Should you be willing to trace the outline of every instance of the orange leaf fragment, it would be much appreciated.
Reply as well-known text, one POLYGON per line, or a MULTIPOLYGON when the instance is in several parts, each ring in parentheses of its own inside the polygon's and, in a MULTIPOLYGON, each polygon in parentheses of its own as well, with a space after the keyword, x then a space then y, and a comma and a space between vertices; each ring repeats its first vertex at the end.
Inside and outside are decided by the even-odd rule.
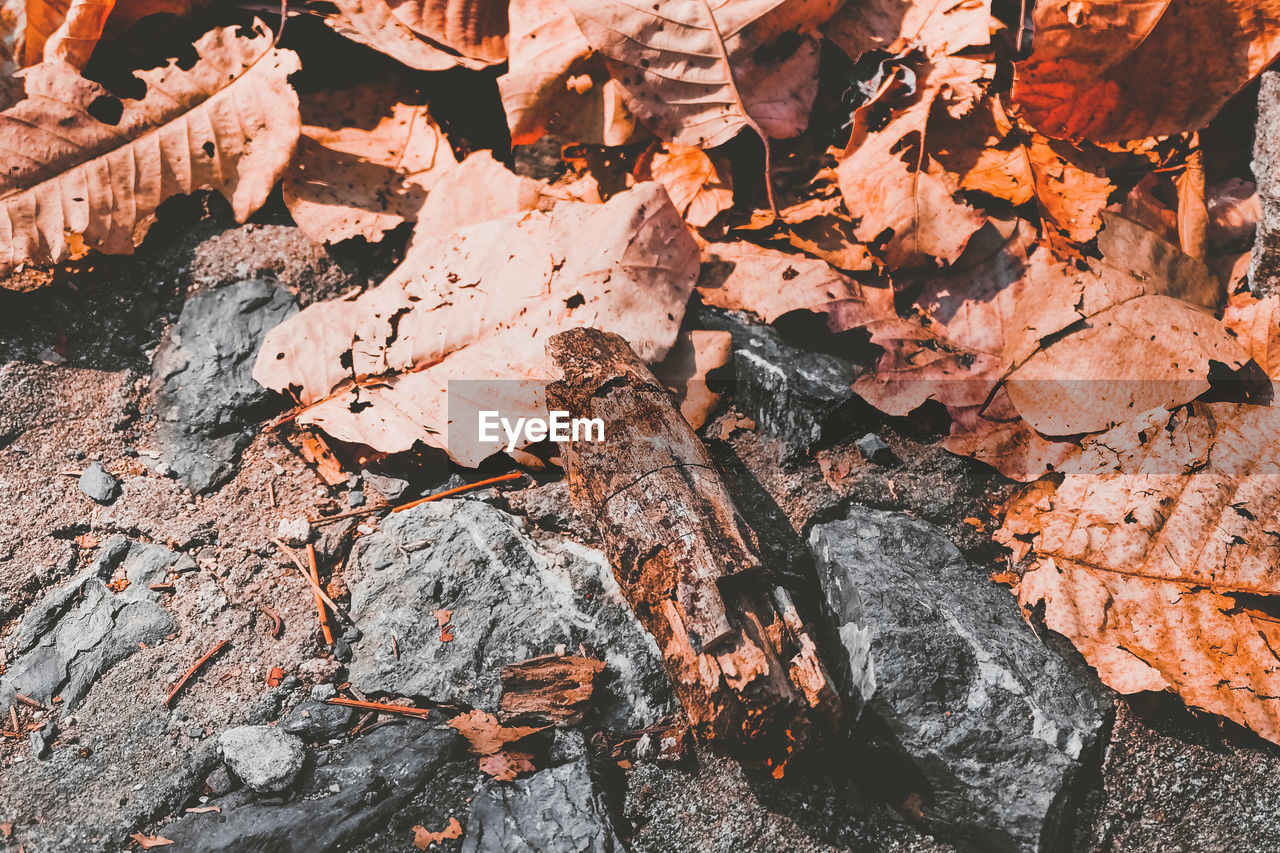
POLYGON ((175 842, 160 835, 151 836, 138 832, 130 835, 129 837, 138 843, 142 849, 150 849, 156 847, 171 845, 175 842))
POLYGON ((461 837, 462 831, 461 823, 455 818, 451 817, 446 827, 438 832, 432 832, 419 825, 412 826, 415 835, 413 843, 416 849, 425 850, 432 844, 461 837))
POLYGON ((468 740, 472 751, 481 755, 491 755, 500 751, 508 744, 515 742, 547 728, 549 726, 503 726, 493 714, 478 709, 454 717, 448 724, 468 740))
POLYGON ((270 670, 266 678, 266 683, 271 687, 276 687, 279 685, 285 674, 284 670, 278 666, 273 666, 270 670))
POLYGON ((532 772, 536 769, 531 760, 531 755, 524 753, 498 753, 493 755, 484 756, 479 762, 480 770, 498 781, 514 781, 518 774, 524 772, 532 772))

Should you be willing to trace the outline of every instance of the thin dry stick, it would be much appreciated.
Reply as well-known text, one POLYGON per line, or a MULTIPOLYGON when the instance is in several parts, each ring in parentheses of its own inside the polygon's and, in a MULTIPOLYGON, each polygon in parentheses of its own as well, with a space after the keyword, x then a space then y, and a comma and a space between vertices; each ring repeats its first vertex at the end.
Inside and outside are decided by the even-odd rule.
POLYGON ((276 611, 266 605, 262 605, 261 610, 271 619, 272 625, 270 634, 274 638, 279 638, 283 627, 283 621, 276 611))
POLYGON ((193 665, 179 680, 168 695, 164 703, 166 708, 170 707, 178 694, 192 677, 197 673, 200 668, 229 644, 229 640, 223 639, 209 651, 199 659, 193 665))
POLYGON ((458 493, 496 483, 512 480, 523 476, 522 472, 517 471, 460 486, 418 499, 394 508, 392 512, 400 512, 422 504, 443 498, 458 493))
POLYGON ((432 710, 401 705, 386 705, 372 702, 350 699, 343 697, 336 697, 325 700, 329 704, 340 705, 368 711, 381 712, 421 718, 427 718, 432 710))
POLYGON ((34 709, 43 710, 44 706, 38 701, 22 693, 16 693, 14 697, 18 702, 34 709))
POLYGON ((9 705, 9 712, 13 730, 17 735, 21 731, 19 719, 15 705, 9 705))
POLYGON ((328 596, 316 581, 311 578, 310 571, 293 550, 277 537, 270 540, 287 556, 303 578, 312 588, 315 593, 339 616, 349 624, 354 625, 355 623, 348 613, 328 596))
POLYGON ((334 642, 333 636, 325 606, 324 598, 319 595, 319 577, 315 550, 313 544, 307 543, 307 551, 310 574, 317 592, 315 599, 320 624, 326 645, 332 646, 334 642))

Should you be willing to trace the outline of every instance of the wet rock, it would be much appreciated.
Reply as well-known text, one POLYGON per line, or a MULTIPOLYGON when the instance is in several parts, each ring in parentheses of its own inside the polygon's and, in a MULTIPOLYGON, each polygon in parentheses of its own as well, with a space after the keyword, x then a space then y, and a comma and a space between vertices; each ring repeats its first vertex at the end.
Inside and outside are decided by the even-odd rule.
POLYGON ((473 800, 462 849, 463 853, 626 853, 615 833, 602 795, 596 790, 586 760, 580 760, 539 772, 510 784, 488 781, 483 784, 473 800))
POLYGON ((307 700, 294 707, 280 724, 280 728, 286 732, 310 741, 328 740, 345 730, 350 724, 354 714, 351 708, 314 700, 307 700))
POLYGON ((100 462, 95 461, 89 464, 80 476, 78 482, 79 489, 85 494, 95 501, 102 504, 110 504, 118 494, 119 483, 115 477, 108 473, 100 462))
POLYGON ((272 395, 252 379, 252 368, 265 333, 298 310, 294 299, 285 289, 256 279, 197 293, 188 300, 170 334, 155 355, 152 381, 157 393, 156 405, 161 418, 156 434, 163 450, 163 461, 196 493, 207 492, 231 478, 237 469, 239 454, 250 441, 272 395))
POLYGON ((972 836, 990 850, 1036 850, 1056 832, 1068 790, 1105 723, 1111 706, 1110 695, 1085 665, 1047 648, 1024 622, 1011 595, 988 580, 984 572, 968 564, 955 546, 933 525, 902 514, 854 507, 841 519, 813 527, 810 538, 826 600, 834 613, 860 694, 888 732, 890 741, 910 758, 931 790, 921 791, 925 824, 949 833, 972 836))
POLYGON ((218 737, 219 748, 228 768, 249 787, 258 792, 274 792, 288 789, 303 766, 305 753, 300 739, 277 728, 263 725, 235 727, 224 731, 218 737))
POLYGON ((359 540, 347 565, 352 615, 365 634, 356 644, 347 677, 361 691, 428 697, 440 701, 497 710, 502 665, 553 652, 559 644, 577 652, 580 645, 606 662, 596 702, 607 728, 639 728, 655 721, 673 706, 656 644, 640 627, 623 598, 604 555, 556 536, 533 540, 514 517, 480 501, 442 500, 387 517, 376 532, 359 540), (434 611, 449 611, 452 640, 443 642, 434 611))
MULTIPOLYGON (((303 769, 294 784, 295 798, 285 803, 244 789, 209 802, 220 807, 221 813, 190 814, 160 829, 157 833, 175 841, 174 850, 216 853, 232 850, 272 851, 276 853, 297 853, 350 848, 352 843, 387 825, 425 784, 438 777, 451 760, 461 757, 463 751, 455 732, 440 721, 409 721, 379 728, 356 740, 329 751, 327 762, 303 769)), ((451 787, 462 787, 461 780, 449 780, 451 787)), ((415 815, 419 820, 429 821, 428 815, 415 815)), ((441 814, 439 824, 448 819, 441 814)))
POLYGON ((155 645, 176 630, 176 624, 148 586, 164 579, 169 571, 191 564, 191 560, 158 545, 135 542, 115 536, 102 544, 98 557, 87 569, 34 604, 20 625, 16 639, 17 658, 11 662, 0 686, 0 704, 8 704, 18 691, 47 704, 60 695, 66 710, 78 705, 98 676, 139 650, 139 644, 155 645), (130 582, 121 593, 113 593, 105 583, 119 570, 130 582))
POLYGON ((856 366, 836 356, 791 346, 771 327, 752 323, 743 314, 704 308, 697 313, 701 327, 731 332, 733 341, 734 401, 737 408, 754 420, 760 430, 782 439, 791 457, 802 455, 814 445, 838 433, 845 413, 854 399, 852 385, 858 374, 856 366))
POLYGON ((1261 213, 1252 250, 1249 276, 1252 288, 1259 296, 1280 292, 1280 72, 1270 71, 1262 73, 1258 97, 1257 121, 1255 130, 1252 169, 1255 177, 1261 213))

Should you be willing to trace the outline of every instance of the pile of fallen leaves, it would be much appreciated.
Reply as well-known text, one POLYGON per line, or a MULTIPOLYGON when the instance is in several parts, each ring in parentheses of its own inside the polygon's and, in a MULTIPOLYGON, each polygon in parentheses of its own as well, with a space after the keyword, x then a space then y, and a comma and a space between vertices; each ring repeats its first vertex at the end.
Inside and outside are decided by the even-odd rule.
MULTIPOLYGON (((854 390, 886 415, 905 416, 926 403, 945 407, 953 423, 945 445, 1029 484, 999 532, 1027 571, 1007 574, 1025 607, 1071 639, 1110 684, 1123 692, 1166 688, 1280 742, 1280 475, 1270 381, 1280 375, 1280 297, 1254 298, 1244 278, 1257 206, 1247 172, 1213 127, 1224 106, 1280 54, 1280 0, 1040 1, 1024 20, 1000 18, 988 0, 656 0, 339 0, 292 10, 320 16, 331 31, 419 72, 492 76, 514 145, 558 145, 561 177, 539 181, 508 169, 509 151, 462 152, 399 79, 299 97, 289 79, 302 63, 261 25, 210 29, 183 60, 135 72, 140 85, 123 95, 80 76, 99 41, 156 12, 189 14, 191 0, 6 0, 0 8, 0 150, 0 274, 60 264, 92 252, 125 253, 138 246, 164 199, 206 188, 223 194, 241 222, 278 187, 300 229, 318 242, 378 241, 402 226, 413 231, 401 264, 378 286, 306 309, 270 333, 254 375, 294 399, 293 420, 388 454, 424 442, 474 466, 496 449, 447 430, 470 407, 533 415, 544 409, 538 381, 550 378, 542 346, 553 333, 581 325, 617 332, 685 394, 685 416, 701 424, 715 399, 692 382, 727 359, 725 334, 680 331, 690 297, 773 321, 797 311, 818 313, 833 333, 863 328, 881 353, 854 390)), ((8 275, 11 288, 46 279, 8 275)))

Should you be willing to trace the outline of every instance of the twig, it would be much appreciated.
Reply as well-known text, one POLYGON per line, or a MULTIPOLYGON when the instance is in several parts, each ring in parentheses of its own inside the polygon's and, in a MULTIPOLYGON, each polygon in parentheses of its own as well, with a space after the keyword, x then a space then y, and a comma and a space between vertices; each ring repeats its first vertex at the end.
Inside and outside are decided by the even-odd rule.
POLYGON ((37 710, 43 710, 44 706, 38 701, 22 693, 16 693, 14 697, 17 702, 37 710))
POLYGON ((317 594, 315 600, 318 612, 319 622, 326 645, 331 646, 335 643, 325 607, 324 599, 319 593, 319 577, 315 549, 313 545, 309 543, 306 545, 310 575, 314 583, 317 594))
POLYGON ((262 605, 261 609, 272 621, 271 636, 278 639, 283 628, 283 621, 276 611, 266 605, 262 605))
POLYGON ((152 591, 169 592, 174 592, 176 588, 172 582, 160 582, 149 584, 148 589, 152 591))
POLYGON ((16 734, 20 734, 21 730, 17 711, 15 706, 11 705, 9 707, 9 712, 13 730, 16 734))
POLYGON ((270 540, 287 556, 304 579, 332 610, 346 622, 351 625, 356 624, 350 615, 327 595, 317 582, 312 579, 309 570, 293 550, 277 537, 270 540))
POLYGON ((202 666, 229 644, 229 640, 223 639, 199 659, 195 663, 179 680, 168 695, 165 701, 165 707, 171 707, 177 695, 202 666))
POLYGON ((523 476, 523 472, 516 471, 439 492, 393 508, 392 512, 400 512, 422 504, 443 498, 461 492, 501 482, 512 480, 523 476))
POLYGON ((268 481, 266 485, 269 499, 271 507, 276 507, 277 505, 276 497, 274 487, 272 482, 268 481))
POLYGON ((388 504, 380 504, 380 505, 353 510, 330 516, 322 516, 317 518, 307 519, 311 525, 317 526, 349 518, 367 516, 385 510, 394 509, 388 504))
POLYGON ((420 718, 426 718, 431 714, 431 709, 416 708, 411 706, 387 704, 350 699, 343 697, 336 697, 325 700, 329 704, 340 705, 369 711, 382 712, 420 718))

